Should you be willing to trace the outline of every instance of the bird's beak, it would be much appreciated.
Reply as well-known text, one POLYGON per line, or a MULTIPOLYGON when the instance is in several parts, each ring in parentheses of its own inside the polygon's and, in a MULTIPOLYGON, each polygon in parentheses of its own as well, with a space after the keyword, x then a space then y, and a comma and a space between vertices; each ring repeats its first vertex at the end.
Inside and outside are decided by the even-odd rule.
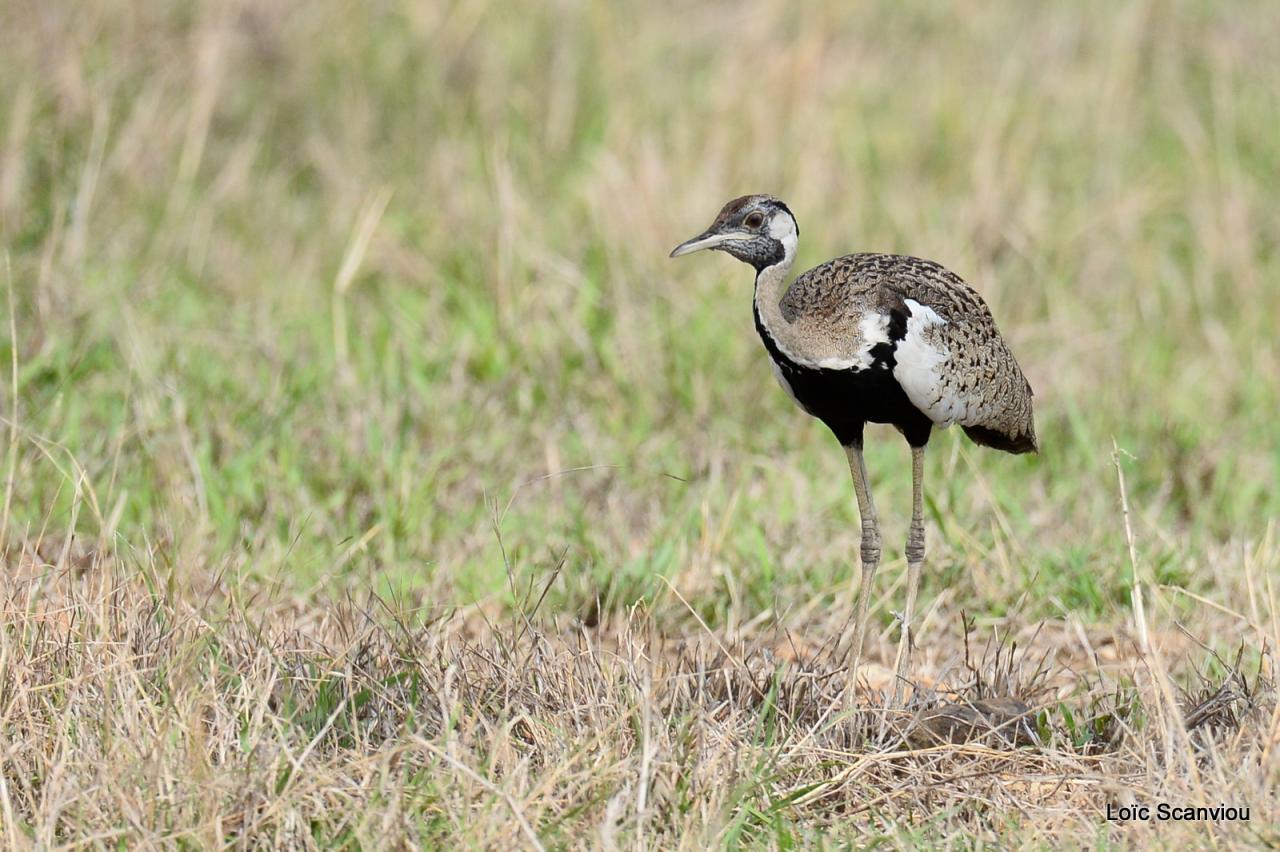
POLYGON ((750 239, 752 235, 741 232, 704 232, 703 234, 686 241, 675 248, 670 254, 671 259, 702 250, 713 248, 727 242, 750 239))

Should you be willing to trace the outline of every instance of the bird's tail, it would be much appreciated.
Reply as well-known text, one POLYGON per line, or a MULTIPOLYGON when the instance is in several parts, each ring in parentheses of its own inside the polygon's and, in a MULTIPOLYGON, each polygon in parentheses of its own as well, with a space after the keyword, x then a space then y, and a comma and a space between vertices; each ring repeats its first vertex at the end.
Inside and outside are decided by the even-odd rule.
POLYGON ((1038 446, 1033 426, 1020 434, 1011 434, 983 426, 962 426, 963 430, 968 437, 977 444, 1015 454, 1038 452, 1038 446))

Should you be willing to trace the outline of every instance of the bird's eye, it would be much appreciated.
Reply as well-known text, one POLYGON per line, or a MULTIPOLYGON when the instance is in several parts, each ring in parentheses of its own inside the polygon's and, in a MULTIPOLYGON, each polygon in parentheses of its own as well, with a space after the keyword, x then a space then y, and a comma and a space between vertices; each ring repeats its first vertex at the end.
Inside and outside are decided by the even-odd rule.
POLYGON ((764 221, 764 214, 758 211, 754 211, 745 218, 744 222, 745 226, 752 229, 760 227, 764 221))

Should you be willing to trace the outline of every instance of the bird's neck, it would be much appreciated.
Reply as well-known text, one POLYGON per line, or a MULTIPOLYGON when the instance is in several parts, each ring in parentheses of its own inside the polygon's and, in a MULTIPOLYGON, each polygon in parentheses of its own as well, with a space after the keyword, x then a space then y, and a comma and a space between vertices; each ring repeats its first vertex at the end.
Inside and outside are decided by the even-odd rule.
POLYGON ((786 335, 785 329, 789 322, 783 315, 780 303, 787 290, 789 273, 795 258, 796 250, 796 240, 794 235, 790 235, 790 239, 783 239, 784 252, 781 261, 759 270, 756 277, 754 297, 756 313, 764 327, 776 337, 786 335))

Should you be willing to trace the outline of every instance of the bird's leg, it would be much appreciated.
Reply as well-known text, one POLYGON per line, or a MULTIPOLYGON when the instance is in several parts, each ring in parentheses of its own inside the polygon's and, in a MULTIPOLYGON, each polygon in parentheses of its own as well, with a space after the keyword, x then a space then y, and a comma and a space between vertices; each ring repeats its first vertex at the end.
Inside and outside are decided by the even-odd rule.
POLYGON ((923 495, 924 447, 912 447, 912 478, 913 500, 912 517, 905 549, 908 567, 906 608, 903 616, 901 637, 897 656, 895 696, 900 689, 910 655, 915 643, 914 614, 917 593, 925 555, 925 532, 923 518, 923 495))
POLYGON ((861 443, 845 447, 857 497, 861 527, 861 585, 856 607, 854 645, 849 680, 848 695, 852 696, 865 637, 867 614, 873 579, 879 563, 881 551, 881 542, 876 513, 870 489, 861 443))

